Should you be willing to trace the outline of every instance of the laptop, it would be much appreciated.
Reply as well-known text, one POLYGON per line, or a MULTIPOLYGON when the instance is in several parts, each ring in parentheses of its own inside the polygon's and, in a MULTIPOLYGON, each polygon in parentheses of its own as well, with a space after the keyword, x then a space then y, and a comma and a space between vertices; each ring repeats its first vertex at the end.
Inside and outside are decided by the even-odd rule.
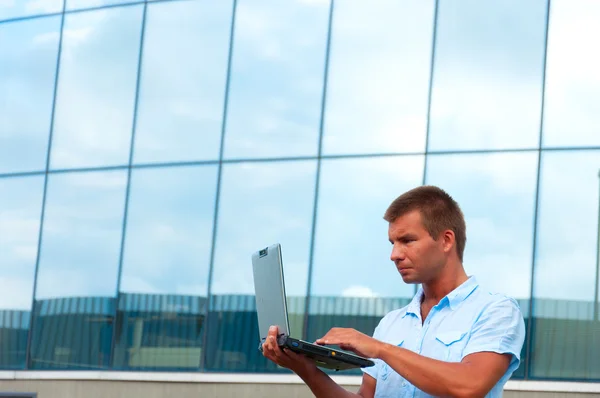
POLYGON ((374 361, 347 352, 303 341, 290 335, 290 330, 288 318, 281 245, 275 244, 255 252, 252 256, 253 271, 260 341, 259 348, 262 352, 262 345, 266 339, 270 326, 277 325, 279 330, 278 342, 279 346, 304 355, 314 361, 317 366, 338 371, 350 369, 374 366, 374 361))

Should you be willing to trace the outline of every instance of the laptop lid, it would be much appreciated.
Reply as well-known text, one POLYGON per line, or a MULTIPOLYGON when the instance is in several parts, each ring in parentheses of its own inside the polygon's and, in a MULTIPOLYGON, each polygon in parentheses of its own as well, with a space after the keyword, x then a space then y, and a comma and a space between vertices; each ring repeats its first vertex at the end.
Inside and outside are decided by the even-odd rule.
POLYGON ((259 330, 261 341, 267 338, 270 325, 278 325, 278 330, 280 335, 288 336, 290 328, 288 320, 283 267, 281 249, 281 245, 277 243, 256 252, 252 255, 253 273, 258 321, 259 330))

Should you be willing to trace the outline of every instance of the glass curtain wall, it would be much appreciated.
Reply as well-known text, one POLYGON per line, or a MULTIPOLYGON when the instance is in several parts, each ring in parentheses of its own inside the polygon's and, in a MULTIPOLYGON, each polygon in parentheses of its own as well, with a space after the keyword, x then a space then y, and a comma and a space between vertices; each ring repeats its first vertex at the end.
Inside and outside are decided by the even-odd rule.
POLYGON ((293 334, 313 341, 333 326, 352 327, 370 335, 383 315, 408 303, 416 288, 403 283, 391 262, 386 223, 382 217, 387 205, 402 192, 423 184, 439 185, 458 200, 466 216, 468 235, 464 267, 487 287, 518 299, 528 330, 516 379, 600 381, 600 27, 600 3, 594 0, 456 0, 384 0, 373 3, 355 0, 214 0, 34 0, 0 2, 0 289, 0 369, 131 370, 246 372, 288 372, 266 361, 258 351, 258 333, 250 257, 253 252, 275 242, 282 243, 290 324, 293 334))

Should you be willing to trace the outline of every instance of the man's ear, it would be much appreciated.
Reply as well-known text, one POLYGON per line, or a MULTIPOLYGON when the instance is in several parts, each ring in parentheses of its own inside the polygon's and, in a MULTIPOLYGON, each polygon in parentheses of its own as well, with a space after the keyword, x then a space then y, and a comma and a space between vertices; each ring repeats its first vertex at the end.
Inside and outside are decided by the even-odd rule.
POLYGON ((455 235, 453 231, 451 230, 445 230, 442 234, 443 244, 443 248, 445 253, 449 253, 455 245, 456 241, 455 235))

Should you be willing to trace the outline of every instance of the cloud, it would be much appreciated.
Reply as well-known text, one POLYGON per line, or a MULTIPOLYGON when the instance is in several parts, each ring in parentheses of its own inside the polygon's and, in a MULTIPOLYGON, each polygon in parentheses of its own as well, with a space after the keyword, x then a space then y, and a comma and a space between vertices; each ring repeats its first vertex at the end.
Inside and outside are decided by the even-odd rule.
POLYGON ((379 296, 370 288, 365 286, 361 286, 353 285, 343 290, 341 296, 344 297, 354 297, 371 298, 379 296))
POLYGON ((310 5, 294 2, 266 1, 240 4, 236 13, 235 48, 233 55, 225 150, 225 158, 315 155, 317 150, 318 136, 329 6, 323 5, 310 5))
POLYGON ((4 8, 14 7, 15 3, 15 0, 0 0, 0 7, 6 7, 4 8))
POLYGON ((51 163, 53 168, 74 167, 86 167, 111 164, 125 164, 128 159, 132 127, 133 107, 137 68, 142 6, 112 8, 108 10, 68 15, 65 21, 65 36, 63 41, 53 140, 51 163))
MULTIPOLYGON (((63 0, 31 0, 26 3, 25 8, 28 13, 38 12, 43 13, 52 13, 61 11, 63 4, 63 0)), ((7 0, 10 2, 11 0, 7 0)))
POLYGON ((597 72, 600 68, 600 52, 589 50, 597 45, 597 39, 600 35, 600 28, 597 22, 600 17, 600 5, 597 1, 552 2, 548 43, 545 107, 544 146, 561 146, 596 145, 600 144, 599 134, 600 126, 598 95, 600 91, 600 77, 597 72))
POLYGON ((28 311, 31 310, 33 284, 33 276, 27 278, 19 276, 14 277, 2 275, 0 277, 0 286, 2 286, 2 294, 0 294, 0 309, 17 310, 24 310, 28 311))

